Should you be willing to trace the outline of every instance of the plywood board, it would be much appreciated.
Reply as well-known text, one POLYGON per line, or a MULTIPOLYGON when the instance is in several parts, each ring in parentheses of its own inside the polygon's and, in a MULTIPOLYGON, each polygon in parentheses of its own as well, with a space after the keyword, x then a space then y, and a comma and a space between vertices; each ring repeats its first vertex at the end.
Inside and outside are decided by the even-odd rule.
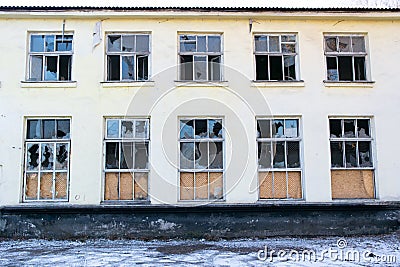
POLYGON ((301 177, 301 172, 297 171, 288 171, 288 197, 294 199, 298 199, 302 198, 302 194, 301 177))
POLYGON ((209 175, 209 184, 210 182, 209 188, 210 192, 209 193, 209 198, 212 199, 222 199, 223 197, 223 176, 222 172, 218 172, 214 173, 215 172, 210 172, 209 175))
POLYGON ((274 192, 274 198, 278 199, 282 199, 287 198, 287 185, 286 172, 284 171, 281 172, 279 171, 273 173, 273 179, 274 189, 273 194, 274 192))
POLYGON ((195 187, 196 185, 195 192, 196 196, 194 197, 197 199, 208 199, 208 173, 198 172, 196 173, 195 174, 195 187))
POLYGON ((262 199, 269 199, 273 198, 273 193, 272 172, 261 172, 258 174, 259 180, 259 198, 262 199))
POLYGON ((194 175, 193 173, 181 172, 180 175, 180 199, 183 200, 193 200, 194 198, 194 175))
POLYGON ((105 178, 105 200, 118 200, 119 198, 118 189, 119 185, 118 183, 119 177, 119 173, 106 173, 105 178))
POLYGON ((121 172, 120 175, 120 200, 133 200, 133 178, 132 173, 128 172, 125 173, 121 172))
POLYGON ((38 174, 36 173, 27 173, 26 176, 26 181, 25 198, 28 199, 37 199, 38 180, 38 174))
POLYGON ((374 198, 374 179, 373 170, 332 170, 331 173, 332 199, 342 199, 357 198, 361 199, 368 198, 374 198))
POLYGON ((148 173, 135 173, 134 178, 135 176, 134 192, 135 196, 135 200, 146 200, 148 197, 148 173))
POLYGON ((64 173, 56 173, 55 184, 55 198, 58 199, 67 199, 67 173, 63 172, 64 173))

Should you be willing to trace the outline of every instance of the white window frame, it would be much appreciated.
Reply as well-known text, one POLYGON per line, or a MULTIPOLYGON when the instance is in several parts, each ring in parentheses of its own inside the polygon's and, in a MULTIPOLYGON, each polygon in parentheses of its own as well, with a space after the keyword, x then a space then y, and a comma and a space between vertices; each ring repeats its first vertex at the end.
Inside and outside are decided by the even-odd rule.
MULTIPOLYGON (((208 117, 194 116, 192 117, 178 117, 178 169, 178 201, 183 202, 195 202, 214 201, 218 202, 225 201, 226 194, 225 187, 226 156, 225 145, 225 136, 224 117, 208 117), (181 143, 189 143, 191 142, 204 142, 208 143, 208 151, 209 149, 209 143, 214 142, 222 142, 222 162, 223 168, 217 169, 189 169, 181 168, 181 162, 180 158, 181 156, 181 152, 180 147, 181 143), (207 120, 207 129, 209 133, 209 125, 208 120, 220 120, 222 124, 222 138, 195 138, 195 124, 193 127, 193 131, 194 135, 193 138, 183 139, 180 138, 181 126, 181 121, 189 121, 192 120, 207 120), (193 190, 194 198, 189 200, 181 199, 180 191, 180 179, 181 173, 194 173, 194 185, 193 190), (222 173, 222 198, 218 199, 210 199, 210 173, 222 173), (207 193, 208 199, 196 199, 196 172, 201 173, 207 173, 208 179, 207 188, 207 193)), ((208 167, 210 163, 209 153, 207 156, 208 167)), ((193 149, 195 154, 195 146, 193 149)))
MULTIPOLYGON (((274 179, 274 172, 286 172, 286 198, 267 198, 269 199, 260 198, 260 190, 258 190, 258 197, 259 201, 274 201, 278 200, 287 201, 299 201, 304 200, 304 181, 303 170, 304 166, 303 153, 303 145, 302 124, 302 120, 301 116, 272 116, 268 117, 256 117, 256 132, 258 133, 257 125, 259 120, 270 120, 270 138, 264 138, 257 136, 256 138, 256 142, 257 177, 260 172, 272 172, 272 182, 274 179), (258 160, 259 151, 258 144, 264 142, 269 142, 272 144, 278 142, 284 142, 285 156, 285 168, 274 168, 274 158, 271 153, 271 168, 266 168, 260 167, 258 160), (297 120, 297 137, 272 137, 272 124, 274 120, 284 120, 284 130, 286 126, 285 120, 297 120), (295 199, 289 198, 288 185, 288 172, 300 172, 301 186, 301 198, 295 199), (292 167, 294 168, 287 167, 287 142, 299 142, 299 167, 292 167)), ((257 180, 258 189, 260 188, 259 178, 257 180)))
POLYGON ((218 82, 223 81, 223 59, 224 61, 223 52, 223 33, 178 33, 178 80, 183 82, 192 81, 214 82, 218 82), (212 36, 216 36, 220 37, 220 52, 197 52, 191 51, 189 52, 185 51, 181 51, 180 45, 181 43, 180 36, 191 36, 195 37, 196 45, 196 51, 197 49, 197 42, 199 36, 206 36, 206 50, 208 50, 208 37, 212 36), (193 56, 192 65, 192 74, 193 76, 191 80, 188 79, 182 80, 181 65, 181 56, 193 56), (198 57, 206 57, 206 71, 207 79, 196 79, 195 74, 195 64, 194 64, 196 55, 198 57), (220 75, 220 79, 216 80, 213 80, 212 77, 209 77, 209 63, 208 56, 220 56, 219 71, 220 75))
MULTIPOLYGON (((49 139, 39 138, 28 138, 28 120, 56 120, 69 120, 70 134, 71 132, 71 117, 25 117, 25 122, 24 163, 23 186, 23 202, 68 202, 69 200, 70 167, 71 163, 71 135, 66 138, 57 138, 57 137, 49 139), (56 153, 56 149, 53 149, 53 165, 52 170, 42 171, 41 168, 42 160, 41 162, 42 148, 42 144, 52 144, 56 148, 57 144, 68 144, 68 165, 66 170, 56 170, 56 158, 55 160, 56 153), (52 198, 50 199, 40 199, 40 185, 41 173, 53 173, 52 198), (28 173, 38 173, 38 178, 37 199, 28 199, 26 196, 26 188, 27 186, 26 181, 28 173), (66 194, 66 198, 56 198, 55 193, 55 185, 56 173, 67 173, 66 194), (39 144, 38 154, 39 154, 37 170, 28 170, 28 148, 27 150, 29 144, 39 144)), ((57 133, 57 123, 55 123, 55 133, 57 133)), ((41 124, 41 132, 43 126, 41 124)))
POLYGON ((150 165, 150 118, 128 117, 106 117, 104 126, 105 132, 104 131, 103 152, 103 181, 102 200, 105 202, 145 202, 149 201, 149 187, 150 165), (105 197, 106 173, 118 173, 118 180, 120 181, 120 173, 132 173, 133 181, 132 180, 133 190, 132 189, 133 194, 132 199, 127 200, 120 199, 120 183, 118 189, 118 199, 114 200, 106 200, 105 197), (121 168, 121 148, 123 143, 133 143, 133 147, 138 143, 142 143, 147 144, 147 168, 142 169, 138 168, 135 168, 135 154, 133 154, 133 163, 132 168, 127 168, 125 169, 121 168), (145 121, 145 125, 146 129, 144 138, 133 136, 132 138, 128 137, 122 137, 122 131, 121 133, 122 125, 123 121, 133 121, 133 134, 136 135, 136 122, 141 121, 145 121), (147 173, 147 190, 146 188, 147 195, 147 199, 135 199, 135 195, 134 186, 135 186, 134 175, 136 173, 147 173), (107 168, 106 163, 107 159, 106 156, 106 145, 109 143, 118 143, 118 152, 119 150, 118 160, 119 168, 107 168), (108 121, 112 120, 118 120, 118 127, 119 137, 108 137, 107 129, 108 121))
POLYGON ((296 33, 255 33, 253 36, 253 47, 254 71, 255 69, 254 76, 254 81, 285 81, 289 82, 291 81, 295 82, 297 81, 301 81, 300 77, 299 64, 299 55, 298 34, 296 33), (270 57, 268 56, 282 56, 282 70, 283 80, 275 80, 271 79, 270 75, 271 71, 270 62, 268 59, 268 80, 257 80, 257 67, 256 56, 263 55, 270 57), (285 75, 285 71, 284 60, 285 56, 293 56, 295 59, 295 73, 296 79, 286 79, 285 75), (267 39, 267 51, 256 51, 256 38, 261 36, 266 37, 267 39), (279 37, 279 52, 269 52, 269 37, 279 37), (282 52, 282 45, 289 44, 295 43, 295 53, 287 52, 282 52), (282 36, 295 36, 295 42, 289 41, 282 41, 282 36))
MULTIPOLYGON (((326 33, 323 35, 325 63, 326 75, 326 82, 367 82, 371 81, 370 77, 369 68, 368 44, 367 34, 363 34, 359 33, 358 34, 346 33, 326 33), (340 51, 327 51, 327 47, 326 40, 328 38, 336 38, 336 41, 340 46, 339 41, 340 37, 350 38, 351 41, 353 37, 363 37, 364 41, 364 46, 365 52, 356 52, 350 51, 346 52, 340 51), (352 57, 352 81, 346 80, 340 80, 339 61, 338 56, 348 56, 352 57), (365 80, 356 80, 356 74, 354 70, 355 66, 354 58, 357 57, 364 57, 365 80), (329 57, 337 59, 336 60, 337 79, 331 79, 329 78, 327 58, 329 57)), ((352 42, 350 41, 351 46, 350 50, 352 50, 352 42)))
POLYGON ((103 79, 107 82, 126 82, 149 81, 151 76, 151 53, 152 55, 151 46, 152 40, 151 33, 147 32, 107 32, 105 40, 105 79, 103 79), (114 51, 109 51, 108 44, 109 44, 108 40, 109 36, 121 36, 121 49, 122 47, 122 36, 131 36, 135 38, 135 46, 132 52, 114 51), (129 56, 133 57, 134 62, 135 66, 134 67, 134 71, 135 75, 133 79, 123 79, 122 74, 123 76, 122 66, 123 62, 122 61, 122 56, 129 56), (109 79, 109 71, 108 56, 120 56, 119 76, 119 80, 115 80, 109 79), (139 52, 135 51, 137 42, 136 41, 136 36, 148 36, 149 41, 148 46, 150 51, 143 52, 139 52), (138 79, 138 61, 137 61, 139 57, 147 57, 147 79, 138 79))
MULTIPOLYGON (((72 68, 73 64, 74 44, 74 32, 63 32, 65 33, 57 32, 44 32, 46 33, 38 32, 29 32, 28 35, 28 52, 27 67, 26 80, 34 82, 72 82, 72 68), (36 35, 49 36, 54 36, 54 51, 49 51, 37 52, 31 51, 32 36, 36 35), (52 56, 57 57, 57 78, 54 80, 45 80, 46 64, 46 58, 52 56), (60 56, 71 56, 71 60, 69 72, 70 79, 64 80, 60 80, 60 56), (31 58, 35 56, 42 56, 42 71, 40 80, 35 80, 31 77, 32 71, 32 62, 31 58), (57 37, 61 35, 63 39, 63 36, 72 36, 71 46, 71 51, 57 51, 56 49, 57 37)), ((45 49, 45 42, 44 47, 45 49)))

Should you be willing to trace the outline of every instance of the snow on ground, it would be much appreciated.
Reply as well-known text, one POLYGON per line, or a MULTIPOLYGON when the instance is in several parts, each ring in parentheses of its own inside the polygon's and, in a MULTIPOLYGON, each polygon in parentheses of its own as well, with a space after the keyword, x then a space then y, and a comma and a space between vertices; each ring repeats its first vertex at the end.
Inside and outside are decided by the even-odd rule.
POLYGON ((132 240, 97 240, 75 241, 25 240, 6 240, 0 241, 0 266, 130 266, 134 265, 147 266, 347 266, 400 266, 400 232, 389 235, 356 237, 343 238, 339 237, 304 238, 272 238, 252 240, 225 240, 217 241, 195 240, 144 241, 132 240), (310 251, 315 252, 315 257, 310 261, 308 255, 314 255, 310 251), (270 255, 273 255, 272 262, 270 255))

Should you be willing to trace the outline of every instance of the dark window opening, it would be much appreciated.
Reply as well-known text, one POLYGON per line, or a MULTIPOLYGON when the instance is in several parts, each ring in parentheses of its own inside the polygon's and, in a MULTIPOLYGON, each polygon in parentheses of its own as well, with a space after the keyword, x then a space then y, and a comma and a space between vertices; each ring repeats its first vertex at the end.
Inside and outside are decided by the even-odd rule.
POLYGON ((266 55, 256 55, 256 80, 268 80, 268 56, 266 55))
POLYGON ((180 56, 180 79, 183 80, 193 80, 193 56, 180 56))
POLYGON ((108 56, 108 75, 107 80, 113 81, 114 80, 120 80, 120 56, 108 56))
POLYGON ((270 68, 270 80, 285 80, 283 79, 282 62, 282 56, 269 56, 270 68))

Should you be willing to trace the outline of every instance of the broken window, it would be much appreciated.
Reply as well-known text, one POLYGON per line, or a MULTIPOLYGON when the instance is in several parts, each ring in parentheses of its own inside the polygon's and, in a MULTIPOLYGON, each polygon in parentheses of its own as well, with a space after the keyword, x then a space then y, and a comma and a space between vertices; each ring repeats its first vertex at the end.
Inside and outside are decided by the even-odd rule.
POLYGON ((29 68, 28 81, 71 81, 71 73, 73 49, 73 35, 68 34, 64 35, 53 35, 31 34, 30 37, 29 64, 29 68))
POLYGON ((365 47, 365 37, 360 35, 335 36, 329 35, 324 36, 325 43, 325 51, 327 71, 327 80, 332 81, 367 81, 366 68, 366 59, 367 55, 365 47))
POLYGON ((332 118, 329 119, 330 133, 331 169, 332 198, 336 199, 345 198, 374 198, 374 172, 372 156, 372 139, 370 133, 370 118, 332 118))
POLYGON ((149 67, 150 45, 150 35, 146 34, 109 34, 107 37, 107 48, 106 52, 107 58, 107 81, 144 81, 149 80, 149 67))
POLYGON ((179 135, 180 149, 179 165, 180 179, 180 200, 214 200, 223 199, 223 179, 224 165, 223 148, 224 140, 222 120, 209 118, 199 119, 184 119, 180 120, 180 131, 179 135))
POLYGON ((301 138, 299 132, 299 118, 290 118, 274 119, 257 119, 257 126, 258 162, 259 190, 259 199, 302 199, 302 190, 301 179, 302 167, 300 153, 300 146, 301 138))
POLYGON ((52 119, 27 119, 27 129, 25 147, 25 161, 24 184, 25 188, 24 201, 50 200, 51 201, 68 201, 68 188, 70 145, 70 119, 52 119))
POLYGON ((149 146, 149 119, 117 118, 106 119, 105 144, 105 156, 104 169, 105 175, 104 200, 109 201, 113 200, 118 201, 139 201, 148 200, 148 182, 149 164, 148 160, 149 146))
POLYGON ((254 50, 256 69, 256 80, 261 81, 270 81, 275 80, 279 81, 286 80, 291 81, 299 79, 296 74, 297 58, 297 36, 293 34, 277 35, 264 34, 262 35, 257 35, 253 38, 255 43, 254 50))
POLYGON ((220 81, 221 79, 222 47, 221 49, 221 35, 187 35, 181 34, 179 37, 179 70, 180 80, 212 81, 220 81))

